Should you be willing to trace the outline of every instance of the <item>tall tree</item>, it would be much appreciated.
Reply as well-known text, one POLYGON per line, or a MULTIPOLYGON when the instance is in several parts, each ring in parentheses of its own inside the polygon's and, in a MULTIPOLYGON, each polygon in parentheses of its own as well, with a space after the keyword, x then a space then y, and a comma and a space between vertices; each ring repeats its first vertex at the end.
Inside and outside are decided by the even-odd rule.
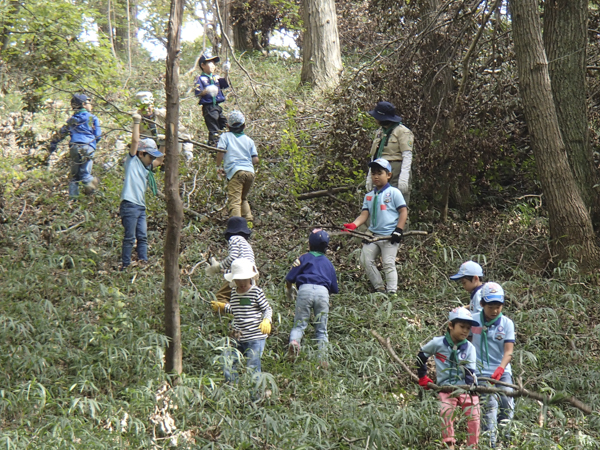
POLYGON ((166 335, 169 339, 169 345, 166 352, 165 371, 181 374, 182 370, 182 355, 179 300, 180 288, 179 256, 180 250, 180 232, 183 221, 183 207, 179 192, 179 156, 178 143, 179 97, 178 85, 179 77, 179 58, 184 0, 171 0, 171 6, 168 30, 168 37, 165 86, 166 94, 166 162, 165 189, 168 217, 164 248, 165 286, 164 304, 165 308, 165 329, 166 335))
POLYGON ((589 140, 586 88, 587 31, 589 0, 546 0, 544 7, 543 37, 548 60, 552 91, 557 112, 559 125, 571 168, 586 206, 591 210, 594 223, 596 227, 600 225, 600 196, 593 187, 599 183, 598 174, 595 167, 589 140))
POLYGON ((541 20, 539 16, 537 0, 509 0, 513 22, 513 34, 519 78, 519 85, 539 177, 548 211, 553 251, 562 259, 570 257, 569 251, 578 246, 577 255, 584 266, 596 266, 600 260, 600 250, 596 244, 591 219, 583 201, 571 170, 560 131, 557 114, 553 98, 547 60, 542 38, 541 20))
POLYGON ((303 55, 303 62, 301 74, 302 83, 310 83, 313 87, 325 88, 336 87, 339 81, 339 75, 342 69, 342 65, 335 4, 335 0, 303 0, 303 19, 305 28, 302 47, 303 55))

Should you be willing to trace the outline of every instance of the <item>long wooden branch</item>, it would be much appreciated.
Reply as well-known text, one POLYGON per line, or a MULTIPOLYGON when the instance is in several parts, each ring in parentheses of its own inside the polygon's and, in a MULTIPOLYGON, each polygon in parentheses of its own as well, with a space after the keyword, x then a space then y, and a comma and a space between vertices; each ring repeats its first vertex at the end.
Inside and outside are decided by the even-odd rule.
MULTIPOLYGON (((505 391, 501 389, 485 386, 479 386, 473 387, 465 385, 439 386, 433 383, 428 383, 428 388, 437 392, 442 392, 449 393, 457 391, 467 391, 471 393, 482 394, 501 394, 510 397, 525 397, 540 401, 545 404, 551 404, 568 403, 586 414, 592 414, 592 408, 574 397, 568 396, 556 395, 552 397, 525 389, 519 386, 504 383, 481 377, 480 380, 504 385, 513 389, 512 391, 505 391)), ((389 338, 384 338, 375 331, 370 329, 371 334, 378 340, 380 344, 387 352, 393 360, 399 364, 415 383, 419 381, 418 376, 414 374, 410 367, 398 357, 392 346, 389 338)))
MULTIPOLYGON (((391 236, 375 236, 371 235, 354 230, 352 231, 339 231, 327 232, 331 236, 343 236, 356 237, 364 240, 370 243, 387 240, 391 240, 391 236)), ((404 237, 413 236, 424 236, 428 235, 428 231, 415 230, 411 230, 403 233, 404 237)))
POLYGON ((304 193, 298 195, 297 198, 299 200, 303 200, 320 197, 329 196, 332 194, 345 191, 350 190, 355 188, 355 186, 344 186, 340 187, 332 188, 325 190, 321 190, 304 193))

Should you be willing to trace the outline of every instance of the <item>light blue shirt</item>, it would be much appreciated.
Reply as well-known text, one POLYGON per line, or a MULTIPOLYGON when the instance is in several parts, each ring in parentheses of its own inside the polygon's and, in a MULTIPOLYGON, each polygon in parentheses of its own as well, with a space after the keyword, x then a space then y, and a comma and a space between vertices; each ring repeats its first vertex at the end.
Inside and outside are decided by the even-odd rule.
POLYGON ((228 181, 232 178, 236 172, 241 170, 254 173, 254 167, 252 163, 252 158, 258 156, 257 150, 253 140, 245 135, 237 136, 231 132, 227 132, 222 134, 217 145, 218 148, 223 149, 227 151, 224 157, 224 168, 228 181))
POLYGON ((453 362, 451 363, 450 358, 453 348, 449 345, 444 336, 440 336, 434 338, 422 347, 421 350, 427 357, 434 356, 436 367, 436 376, 438 385, 447 385, 466 384, 465 379, 465 367, 471 370, 474 374, 476 370, 476 348, 468 341, 460 346, 457 350, 458 360, 458 368, 453 362))
POLYGON ((123 188, 121 196, 121 200, 126 200, 135 204, 145 207, 145 192, 147 187, 149 171, 138 157, 127 154, 125 162, 125 176, 123 188))
MULTIPOLYGON (((499 366, 504 355, 504 343, 515 343, 515 328, 512 320, 503 315, 501 318, 488 328, 487 333, 489 364, 488 363, 482 341, 482 327, 471 327, 472 338, 472 342, 476 349, 477 353, 477 373, 479 376, 490 377, 499 366)), ((483 316, 483 310, 472 317, 483 325, 485 320, 483 316)), ((506 373, 512 374, 511 366, 509 363, 505 369, 506 373)))
POLYGON ((399 189, 393 187, 388 183, 378 192, 376 188, 372 191, 366 194, 363 203, 362 210, 367 210, 369 213, 369 229, 373 234, 387 236, 393 233, 397 225, 399 218, 399 209, 406 207, 406 203, 402 194, 399 189), (373 224, 373 203, 377 194, 378 207, 376 224, 373 224))
POLYGON ((482 289, 483 285, 482 285, 478 287, 471 293, 471 300, 470 302, 469 309, 473 316, 477 313, 482 310, 481 304, 482 294, 482 289))

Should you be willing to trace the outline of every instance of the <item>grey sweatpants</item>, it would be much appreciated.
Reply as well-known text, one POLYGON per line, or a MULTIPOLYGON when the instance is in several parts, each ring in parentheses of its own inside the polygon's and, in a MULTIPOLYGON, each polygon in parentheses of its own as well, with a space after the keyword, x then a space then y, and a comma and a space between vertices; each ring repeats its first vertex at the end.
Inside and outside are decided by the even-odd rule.
POLYGON ((395 261, 399 246, 399 244, 391 244, 391 241, 386 240, 363 245, 360 259, 363 266, 371 283, 376 290, 386 291, 389 293, 396 293, 398 282, 398 276, 396 268, 395 261), (383 270, 386 280, 385 285, 377 267, 376 260, 379 255, 381 255, 383 270))

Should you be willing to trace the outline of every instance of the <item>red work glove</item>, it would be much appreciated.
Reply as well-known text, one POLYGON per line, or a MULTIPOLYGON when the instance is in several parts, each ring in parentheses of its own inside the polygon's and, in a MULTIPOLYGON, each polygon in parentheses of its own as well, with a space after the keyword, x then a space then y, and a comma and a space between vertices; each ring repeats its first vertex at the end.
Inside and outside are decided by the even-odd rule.
POLYGON ((499 366, 494 372, 491 377, 491 378, 499 381, 505 370, 503 367, 499 366))
POLYGON ((422 387, 427 390, 429 389, 428 384, 429 383, 433 383, 433 379, 432 381, 428 376, 424 375, 426 376, 421 377, 419 380, 418 384, 422 387))
POLYGON ((344 227, 345 228, 341 231, 352 231, 356 229, 357 227, 357 225, 353 223, 347 223, 343 225, 344 227))

